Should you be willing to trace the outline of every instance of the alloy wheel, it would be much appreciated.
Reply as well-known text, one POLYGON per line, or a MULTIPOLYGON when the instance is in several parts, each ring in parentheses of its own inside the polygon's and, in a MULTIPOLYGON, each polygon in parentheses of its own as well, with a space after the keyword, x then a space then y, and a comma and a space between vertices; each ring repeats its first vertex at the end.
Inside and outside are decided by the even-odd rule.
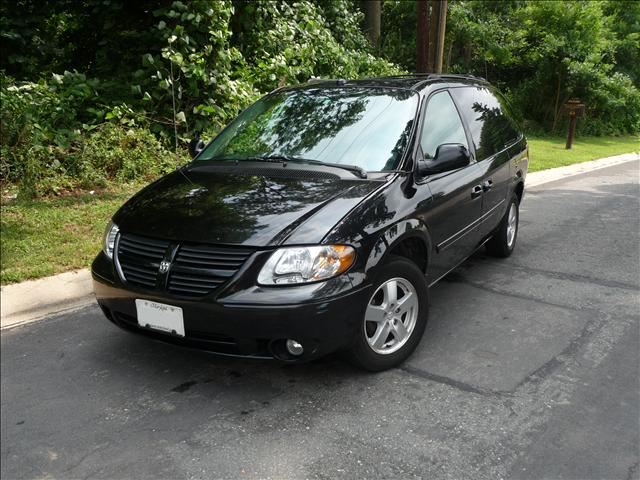
POLYGON ((369 347, 378 354, 387 355, 398 351, 409 339, 415 327, 418 316, 418 298, 416 290, 410 282, 403 278, 397 277, 388 280, 379 286, 369 301, 365 314, 364 325, 364 332, 369 347))
POLYGON ((507 247, 512 248, 515 240, 517 228, 517 208, 515 203, 512 203, 510 207, 508 215, 507 232, 507 247))

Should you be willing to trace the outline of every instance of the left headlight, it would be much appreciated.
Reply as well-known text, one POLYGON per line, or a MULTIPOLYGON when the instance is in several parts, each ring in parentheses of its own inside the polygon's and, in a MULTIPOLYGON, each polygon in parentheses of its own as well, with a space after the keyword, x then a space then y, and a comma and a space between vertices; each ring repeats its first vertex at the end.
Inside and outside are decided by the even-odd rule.
POLYGON ((109 259, 113 258, 113 253, 115 245, 115 240, 119 230, 118 226, 113 223, 114 222, 109 222, 105 230, 103 244, 103 250, 109 259))
POLYGON ((353 263, 355 259, 355 251, 352 246, 342 245, 326 245, 322 246, 280 248, 274 252, 258 274, 258 283, 264 285, 289 284, 300 284, 329 279, 346 271, 353 263))

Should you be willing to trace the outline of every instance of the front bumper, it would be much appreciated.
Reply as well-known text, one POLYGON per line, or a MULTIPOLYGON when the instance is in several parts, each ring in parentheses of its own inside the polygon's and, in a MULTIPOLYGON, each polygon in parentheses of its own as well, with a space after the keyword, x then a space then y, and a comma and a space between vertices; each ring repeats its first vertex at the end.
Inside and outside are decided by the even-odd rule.
POLYGON ((190 299, 178 298, 159 292, 142 292, 122 283, 110 267, 104 255, 100 255, 94 262, 92 269, 94 291, 99 305, 108 319, 121 328, 159 340, 221 354, 262 358, 276 358, 286 361, 307 361, 332 352, 348 345, 362 319, 370 293, 370 286, 364 285, 326 298, 298 295, 294 303, 279 303, 283 298, 282 289, 274 288, 274 303, 264 303, 265 292, 252 296, 250 291, 238 292, 227 298, 242 299, 245 303, 210 297, 190 299), (143 328, 138 326, 135 299, 144 299, 182 307, 185 329, 185 338, 143 328), (284 347, 285 339, 294 339, 303 345, 305 353, 296 357, 289 354, 284 347), (259 299, 262 304, 245 301, 253 297, 259 299))

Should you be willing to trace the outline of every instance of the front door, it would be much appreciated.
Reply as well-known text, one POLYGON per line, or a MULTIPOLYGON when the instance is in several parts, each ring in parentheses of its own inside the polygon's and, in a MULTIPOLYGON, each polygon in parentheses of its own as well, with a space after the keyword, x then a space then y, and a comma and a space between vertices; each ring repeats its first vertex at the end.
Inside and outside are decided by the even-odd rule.
MULTIPOLYGON (((478 164, 472 163, 468 166, 452 171, 429 176, 418 188, 430 188, 431 200, 419 213, 430 231, 434 247, 428 274, 429 284, 433 283, 467 257, 476 247, 480 238, 478 226, 482 210, 482 197, 481 170, 478 164)), ((421 137, 421 149, 425 159, 433 159, 439 145, 449 143, 457 143, 469 147, 468 139, 456 107, 447 91, 440 91, 430 97, 427 104, 421 137)))

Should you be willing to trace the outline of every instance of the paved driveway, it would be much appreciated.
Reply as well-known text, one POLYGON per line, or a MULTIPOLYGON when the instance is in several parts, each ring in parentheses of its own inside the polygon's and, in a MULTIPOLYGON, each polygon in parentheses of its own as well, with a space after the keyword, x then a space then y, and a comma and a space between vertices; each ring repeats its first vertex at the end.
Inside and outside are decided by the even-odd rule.
POLYGON ((121 332, 102 318, 96 307, 2 332, 1 478, 216 478, 363 478, 638 478, 640 270, 638 161, 559 181, 525 193, 517 251, 506 262, 478 254, 431 290, 431 320, 418 351, 402 368, 374 375, 360 372, 335 357, 301 367, 227 359, 156 343, 121 332))

